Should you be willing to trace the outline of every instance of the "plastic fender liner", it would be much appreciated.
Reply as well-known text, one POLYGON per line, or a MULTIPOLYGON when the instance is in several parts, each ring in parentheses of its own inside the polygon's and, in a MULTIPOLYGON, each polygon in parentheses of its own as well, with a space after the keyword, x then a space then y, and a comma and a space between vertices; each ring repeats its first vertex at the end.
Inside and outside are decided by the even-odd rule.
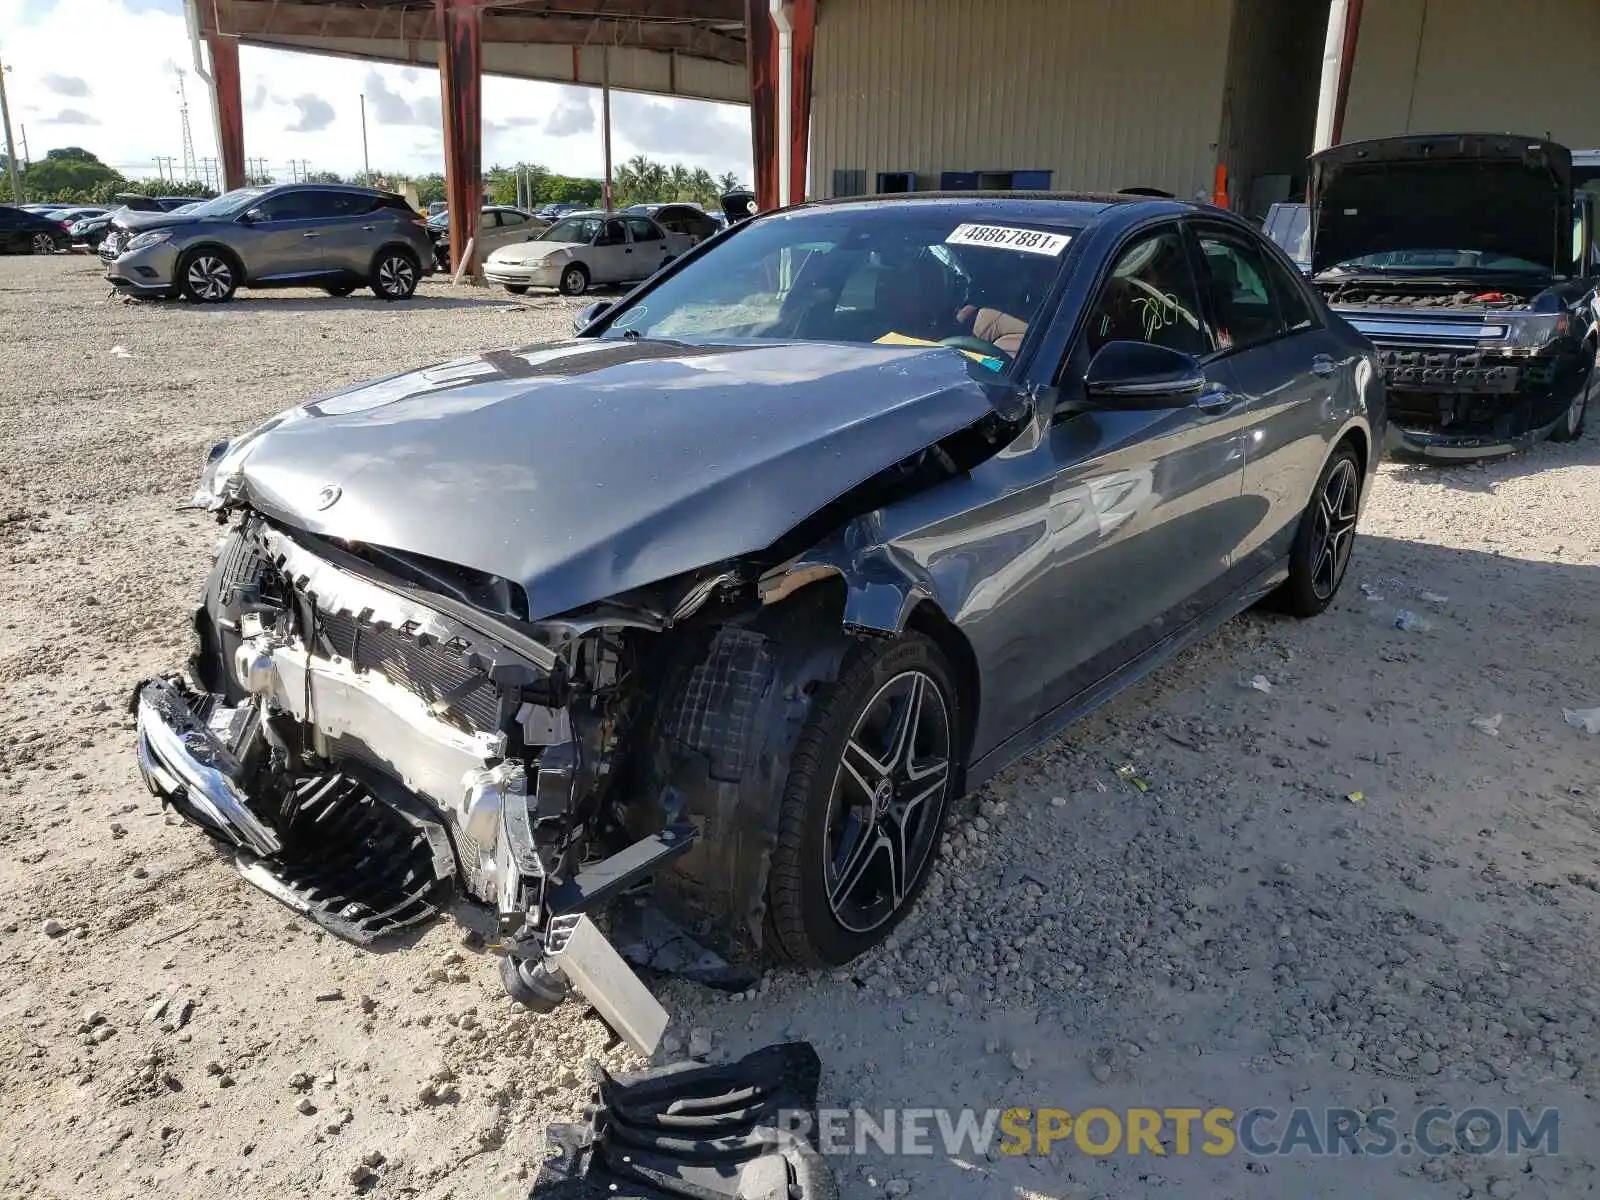
POLYGON ((761 949, 770 856, 776 844, 780 806, 794 748, 809 717, 815 688, 833 681, 853 640, 839 626, 837 589, 823 585, 790 602, 753 612, 735 622, 686 629, 673 663, 666 667, 640 758, 641 795, 651 800, 632 806, 626 818, 635 836, 687 819, 700 830, 700 840, 659 879, 698 916, 710 917, 712 928, 731 932, 734 956, 761 949))
POLYGON ((548 1142, 558 1153, 541 1167, 531 1192, 536 1200, 838 1200, 838 1181, 807 1137, 793 1131, 797 1122, 808 1132, 815 1128, 820 1059, 809 1042, 769 1045, 725 1066, 685 1062, 624 1076, 601 1074, 588 1125, 552 1125, 547 1131, 548 1142))

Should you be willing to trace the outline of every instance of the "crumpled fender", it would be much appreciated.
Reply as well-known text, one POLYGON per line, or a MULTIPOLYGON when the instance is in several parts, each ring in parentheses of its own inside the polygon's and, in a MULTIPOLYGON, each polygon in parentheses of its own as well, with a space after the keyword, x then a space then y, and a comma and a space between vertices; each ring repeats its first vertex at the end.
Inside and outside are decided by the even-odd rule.
POLYGON ((842 624, 849 631, 892 635, 903 631, 914 609, 925 600, 939 604, 936 585, 923 566, 880 535, 878 521, 870 514, 849 523, 846 527, 795 560, 780 573, 763 580, 763 600, 768 604, 823 576, 834 575, 842 581, 845 591, 842 624))

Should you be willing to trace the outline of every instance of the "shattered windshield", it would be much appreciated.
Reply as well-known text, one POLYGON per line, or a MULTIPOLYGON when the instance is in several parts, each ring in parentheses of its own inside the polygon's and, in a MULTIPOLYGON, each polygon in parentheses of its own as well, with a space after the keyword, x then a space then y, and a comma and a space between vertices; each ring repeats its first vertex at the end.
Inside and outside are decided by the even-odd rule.
POLYGON ((1014 357, 1055 281, 1076 230, 985 208, 967 211, 931 206, 921 211, 911 207, 817 210, 761 220, 693 261, 614 317, 600 336, 730 341, 762 339, 915 345, 949 344, 999 371, 1014 357))

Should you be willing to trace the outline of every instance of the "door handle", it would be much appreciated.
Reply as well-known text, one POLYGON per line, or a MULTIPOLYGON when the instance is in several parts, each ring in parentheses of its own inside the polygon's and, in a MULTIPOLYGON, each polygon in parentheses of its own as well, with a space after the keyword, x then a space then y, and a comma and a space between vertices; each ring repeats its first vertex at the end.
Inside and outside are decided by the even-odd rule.
POLYGON ((361 226, 361 230, 368 232, 375 231, 376 226, 371 224, 361 226))
POLYGON ((302 233, 302 237, 308 239, 315 238, 319 236, 318 232, 310 231, 302 233))
POLYGON ((1338 370, 1338 365, 1332 357, 1326 354, 1316 354, 1311 361, 1311 370, 1315 375, 1327 377, 1332 375, 1338 370))
POLYGON ((1216 414, 1230 410, 1242 400, 1243 396, 1219 384, 1212 384, 1195 399, 1196 408, 1209 414, 1216 414))

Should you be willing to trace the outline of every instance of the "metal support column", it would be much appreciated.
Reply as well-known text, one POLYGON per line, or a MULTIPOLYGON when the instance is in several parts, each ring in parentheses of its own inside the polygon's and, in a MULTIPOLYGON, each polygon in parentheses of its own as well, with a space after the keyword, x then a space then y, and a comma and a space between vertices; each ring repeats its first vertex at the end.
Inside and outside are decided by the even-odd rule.
POLYGON ((603 45, 601 49, 602 71, 602 132, 604 168, 603 183, 603 209, 608 214, 613 211, 613 182, 611 100, 609 62, 609 45, 603 45))
POLYGON ((239 42, 235 39, 208 33, 206 39, 210 57, 212 98, 217 122, 223 191, 244 187, 246 174, 242 95, 239 59, 239 42))
POLYGON ((434 0, 439 40, 439 58, 444 124, 444 151, 452 269, 459 272, 469 243, 475 236, 482 202, 481 89, 482 72, 481 9, 477 0, 434 0))
POLYGON ((756 206, 762 212, 779 206, 778 111, 775 32, 767 0, 746 0, 747 62, 750 88, 752 141, 756 206))
POLYGON ((1341 142, 1350 86, 1363 10, 1363 0, 1332 0, 1326 34, 1313 151, 1320 151, 1341 142))

